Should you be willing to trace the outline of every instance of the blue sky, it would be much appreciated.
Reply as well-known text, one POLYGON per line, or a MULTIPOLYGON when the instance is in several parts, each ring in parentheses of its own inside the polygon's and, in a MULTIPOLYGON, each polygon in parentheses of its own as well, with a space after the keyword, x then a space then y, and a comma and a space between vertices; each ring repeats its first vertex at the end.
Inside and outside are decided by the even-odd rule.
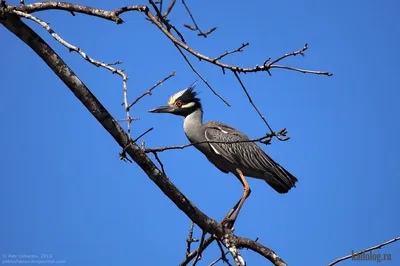
MULTIPOLYGON (((283 62, 296 67, 330 71, 333 77, 307 75, 283 70, 273 70, 271 77, 264 73, 242 75, 243 80, 261 111, 276 131, 286 126, 292 139, 286 142, 275 141, 263 149, 299 179, 298 187, 285 195, 278 194, 262 181, 247 179, 253 191, 243 208, 236 224, 236 234, 258 240, 274 250, 290 265, 325 265, 336 258, 399 236, 399 157, 400 142, 398 73, 400 24, 398 1, 259 1, 250 2, 224 1, 188 2, 201 28, 205 30, 214 26, 219 28, 205 40, 181 26, 190 21, 179 1, 170 18, 184 33, 189 44, 202 53, 213 57, 250 41, 244 53, 225 58, 227 63, 250 66, 301 48, 306 42, 310 45, 305 57, 291 58, 283 62)), ((177 265, 184 257, 190 220, 171 203, 135 164, 124 163, 118 159, 120 147, 44 63, 24 44, 1 26, 0 37, 2 41, 0 107, 4 119, 0 136, 2 177, 0 181, 0 254, 52 254, 54 258, 67 261, 67 265, 177 265)), ((175 69, 177 75, 140 101, 132 110, 133 116, 141 118, 132 125, 134 137, 151 127, 156 128, 144 138, 148 147, 187 144, 180 117, 150 114, 147 110, 166 103, 171 94, 186 87, 197 78, 167 39, 139 13, 125 14, 123 26, 78 14, 73 18, 69 13, 53 11, 35 14, 52 25, 57 33, 98 60, 109 62, 123 60, 123 67, 129 76, 129 95, 132 100, 175 69)), ((212 165, 194 148, 160 153, 169 179, 205 213, 215 219, 221 219, 242 194, 242 187, 233 175, 225 175, 212 165)), ((233 75, 192 58, 197 68, 220 94, 232 104, 228 108, 199 81, 197 87, 203 102, 206 120, 222 121, 239 129, 253 138, 263 136, 267 129, 248 101, 233 75)), ((124 118, 120 77, 94 67, 53 40, 43 29, 29 22, 53 47, 116 118, 124 118)), ((80 3, 106 9, 141 3, 124 0, 114 4, 110 1, 75 1, 80 3)), ((392 260, 381 265, 400 265, 400 244, 396 243, 375 252, 392 254, 392 260)), ((207 265, 219 256, 218 246, 213 246, 205 252, 201 265, 207 265)), ((244 250, 242 254, 249 265, 264 265, 265 261, 259 256, 244 250)), ((364 261, 361 265, 373 265, 377 263, 364 261)), ((338 265, 354 265, 351 260, 338 265)))

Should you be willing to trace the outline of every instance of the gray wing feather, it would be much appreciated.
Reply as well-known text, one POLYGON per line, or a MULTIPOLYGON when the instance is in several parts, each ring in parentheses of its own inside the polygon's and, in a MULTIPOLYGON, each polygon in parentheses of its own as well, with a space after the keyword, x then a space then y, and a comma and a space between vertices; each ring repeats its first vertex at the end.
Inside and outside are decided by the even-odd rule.
MULTIPOLYGON (((266 167, 272 167, 272 163, 263 156, 267 154, 265 154, 262 149, 252 142, 239 142, 237 143, 210 143, 210 145, 216 153, 222 156, 229 161, 241 167, 250 168, 255 170, 259 170, 264 172, 266 167)), ((240 132, 228 126, 219 125, 205 129, 205 136, 208 141, 223 142, 227 142, 248 141, 250 140, 247 136, 240 132)))

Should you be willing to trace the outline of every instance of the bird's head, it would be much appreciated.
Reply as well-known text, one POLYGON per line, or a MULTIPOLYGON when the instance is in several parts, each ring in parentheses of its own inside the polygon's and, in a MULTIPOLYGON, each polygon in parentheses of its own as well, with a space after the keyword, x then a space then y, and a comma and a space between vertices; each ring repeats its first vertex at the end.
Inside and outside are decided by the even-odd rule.
POLYGON ((176 115, 185 116, 185 117, 190 114, 197 110, 202 108, 201 104, 200 99, 196 97, 197 93, 194 91, 195 83, 194 83, 185 89, 176 93, 169 98, 168 105, 149 110, 149 112, 156 113, 168 113, 176 115))

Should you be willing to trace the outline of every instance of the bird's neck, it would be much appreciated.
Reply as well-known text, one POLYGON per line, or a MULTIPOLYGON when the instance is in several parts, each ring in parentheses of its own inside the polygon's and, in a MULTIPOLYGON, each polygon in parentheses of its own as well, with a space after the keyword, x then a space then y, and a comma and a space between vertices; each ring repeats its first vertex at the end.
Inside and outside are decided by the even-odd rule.
POLYGON ((186 135, 189 139, 190 141, 194 140, 196 135, 199 131, 203 123, 202 121, 203 117, 203 112, 201 109, 197 109, 197 110, 186 116, 184 120, 184 131, 186 135))

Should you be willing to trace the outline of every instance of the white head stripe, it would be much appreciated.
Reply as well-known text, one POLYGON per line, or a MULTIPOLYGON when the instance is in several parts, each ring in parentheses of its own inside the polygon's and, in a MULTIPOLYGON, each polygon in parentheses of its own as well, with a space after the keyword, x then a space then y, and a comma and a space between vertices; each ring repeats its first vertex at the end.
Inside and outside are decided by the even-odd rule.
POLYGON ((171 96, 168 102, 168 104, 172 105, 176 100, 177 99, 183 95, 187 89, 183 89, 185 90, 182 90, 178 92, 171 96))
POLYGON ((186 108, 193 107, 195 104, 195 102, 191 102, 187 104, 181 106, 181 108, 186 108))

